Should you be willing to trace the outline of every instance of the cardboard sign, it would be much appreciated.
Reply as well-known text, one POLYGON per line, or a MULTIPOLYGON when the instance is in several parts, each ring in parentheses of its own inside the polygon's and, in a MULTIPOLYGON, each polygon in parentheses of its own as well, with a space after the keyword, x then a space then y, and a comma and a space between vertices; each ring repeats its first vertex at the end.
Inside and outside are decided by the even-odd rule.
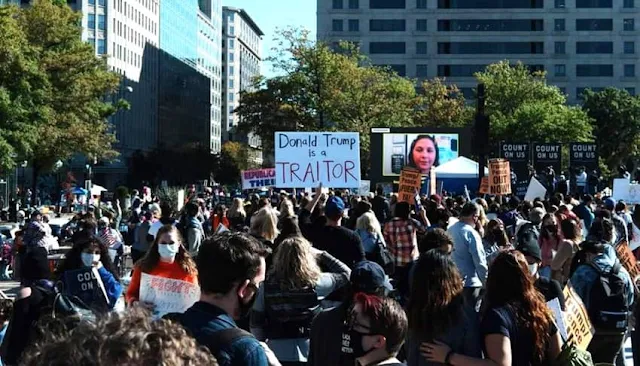
POLYGON ((564 290, 565 304, 564 320, 568 336, 576 345, 576 346, 582 350, 586 350, 595 332, 586 309, 580 297, 575 291, 569 282, 564 290))
POLYGON ((630 248, 627 241, 621 241, 615 248, 618 257, 623 267, 626 269, 630 276, 633 283, 636 283, 636 281, 640 275, 640 269, 635 257, 630 248))
POLYGON ((399 185, 398 198, 398 202, 407 202, 411 204, 415 203, 416 190, 419 190, 421 185, 421 174, 418 170, 410 168, 403 168, 401 172, 399 185))
POLYGON ((154 316, 159 318, 166 314, 175 312, 182 313, 192 306, 200 297, 200 291, 199 286, 184 281, 156 276, 150 275, 142 272, 140 284, 140 301, 152 303, 155 305, 154 316))
POLYGON ((502 159, 493 159, 489 161, 489 194, 496 195, 506 195, 511 194, 511 173, 509 161, 502 159))
POLYGON ((321 182, 324 187, 335 188, 359 188, 360 182, 360 147, 359 134, 352 132, 275 132, 275 154, 276 186, 280 188, 293 188, 316 187, 321 182))
POLYGON ((525 195, 525 200, 532 201, 538 198, 544 199, 546 195, 547 189, 534 177, 532 177, 529 184, 527 191, 525 195))
POLYGON ((484 194, 488 194, 489 192, 489 177, 485 177, 487 176, 481 178, 481 182, 479 190, 479 193, 484 194))
POLYGON ((369 180, 361 180, 360 182, 360 186, 358 191, 358 195, 363 196, 364 196, 368 195, 371 191, 371 181, 369 180))
POLYGON ((245 170, 241 172, 242 188, 243 190, 265 188, 270 188, 275 186, 275 175, 276 173, 275 168, 264 168, 266 169, 261 169, 245 170))

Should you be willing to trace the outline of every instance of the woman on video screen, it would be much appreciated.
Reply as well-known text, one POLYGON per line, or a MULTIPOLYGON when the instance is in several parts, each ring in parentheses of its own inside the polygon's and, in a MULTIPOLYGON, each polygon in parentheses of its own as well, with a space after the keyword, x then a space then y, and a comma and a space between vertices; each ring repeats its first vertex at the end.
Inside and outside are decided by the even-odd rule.
POLYGON ((428 135, 418 135, 415 140, 411 144, 408 159, 408 166, 418 169, 423 174, 428 174, 433 166, 434 167, 439 166, 439 153, 437 144, 434 138, 428 135))

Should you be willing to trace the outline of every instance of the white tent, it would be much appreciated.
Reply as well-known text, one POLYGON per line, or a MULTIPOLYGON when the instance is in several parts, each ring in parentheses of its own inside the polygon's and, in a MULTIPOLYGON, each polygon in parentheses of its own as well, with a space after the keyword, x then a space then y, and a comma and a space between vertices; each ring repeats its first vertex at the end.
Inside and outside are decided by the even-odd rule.
POLYGON ((102 191, 107 191, 107 189, 101 186, 96 184, 92 184, 91 193, 92 196, 100 196, 102 191))
MULTIPOLYGON (((435 168, 437 179, 452 178, 477 178, 478 174, 479 164, 471 159, 461 156, 435 168)), ((485 167, 485 176, 488 176, 488 168, 485 167)))

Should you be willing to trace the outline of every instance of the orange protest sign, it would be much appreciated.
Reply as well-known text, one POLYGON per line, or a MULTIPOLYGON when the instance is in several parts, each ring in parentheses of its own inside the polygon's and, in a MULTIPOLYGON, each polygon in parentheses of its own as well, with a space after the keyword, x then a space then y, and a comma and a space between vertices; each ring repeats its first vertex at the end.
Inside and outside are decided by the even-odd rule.
POLYGON ((574 342, 579 349, 586 350, 593 337, 595 330, 593 327, 586 309, 580 297, 575 291, 569 282, 564 290, 565 302, 566 311, 564 313, 566 329, 570 340, 574 342))
POLYGON ((488 194, 489 192, 489 178, 485 176, 486 177, 482 177, 480 186, 479 191, 479 193, 484 194, 488 194))
POLYGON ((623 266, 628 272, 634 284, 636 281, 640 275, 640 269, 637 262, 635 257, 626 241, 623 241, 615 247, 617 255, 620 261, 623 266))
POLYGON ((415 198, 416 190, 420 190, 421 180, 421 174, 418 170, 410 168, 403 168, 401 172, 399 185, 398 198, 398 202, 407 202, 411 204, 415 204, 415 198))
POLYGON ((511 194, 511 173, 509 161, 504 159, 493 159, 489 161, 489 194, 496 195, 506 195, 511 194))

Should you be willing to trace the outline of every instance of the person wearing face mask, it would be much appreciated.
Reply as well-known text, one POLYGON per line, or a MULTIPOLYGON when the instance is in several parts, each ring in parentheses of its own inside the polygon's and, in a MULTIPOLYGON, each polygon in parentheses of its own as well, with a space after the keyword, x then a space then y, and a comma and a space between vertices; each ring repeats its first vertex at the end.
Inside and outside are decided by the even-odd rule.
POLYGON ((542 261, 539 272, 542 277, 551 278, 551 264, 554 258, 557 253, 562 240, 558 225, 558 220, 554 214, 546 213, 542 221, 542 225, 539 239, 539 243, 542 255, 542 261))
POLYGON ((350 353, 355 358, 357 366, 398 365, 404 365, 396 357, 407 336, 408 322, 406 314, 402 307, 394 299, 361 293, 357 293, 354 298, 354 303, 351 311, 345 323, 345 330, 342 336, 342 353, 350 353))
POLYGON ((200 300, 185 312, 174 319, 187 329, 200 345, 207 347, 214 355, 221 366, 257 366, 280 365, 266 345, 260 342, 250 333, 239 328, 235 322, 247 316, 255 301, 260 286, 265 279, 266 265, 265 259, 269 254, 269 249, 249 234, 226 232, 208 238, 202 243, 197 260, 201 293, 200 300))
POLYGON ((542 262, 542 254, 537 242, 533 239, 521 241, 516 249, 524 255, 528 265, 529 271, 535 281, 534 286, 545 298, 546 302, 553 300, 554 298, 558 298, 561 308, 565 311, 565 298, 560 283, 556 280, 540 276, 540 266, 542 262))
POLYGON ((139 305, 151 310, 155 308, 155 305, 151 303, 139 303, 139 297, 141 274, 146 273, 150 275, 171 279, 179 280, 198 285, 198 271, 193 260, 182 244, 183 242, 177 228, 171 225, 167 225, 160 228, 153 243, 144 257, 136 262, 129 287, 126 294, 126 300, 129 305, 139 305))
POLYGON ((55 280, 62 282, 63 290, 66 294, 79 297, 89 307, 99 312, 106 312, 113 309, 123 290, 114 266, 109 255, 107 247, 96 237, 88 237, 76 242, 66 255, 64 260, 55 274, 55 280), (99 279, 95 278, 95 271, 99 275, 99 279), (87 285, 90 281, 91 287, 87 285))

